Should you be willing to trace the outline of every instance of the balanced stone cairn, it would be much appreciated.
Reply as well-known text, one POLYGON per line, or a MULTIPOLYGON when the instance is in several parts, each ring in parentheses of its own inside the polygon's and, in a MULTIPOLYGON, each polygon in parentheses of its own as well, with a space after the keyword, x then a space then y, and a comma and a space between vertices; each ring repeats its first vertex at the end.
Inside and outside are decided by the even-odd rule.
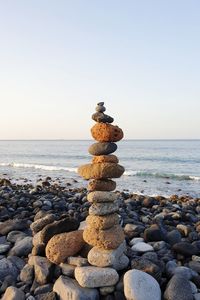
POLYGON ((79 167, 78 172, 84 179, 90 180, 88 184, 88 191, 87 200, 92 203, 89 209, 89 215, 86 219, 87 226, 83 233, 83 237, 86 242, 93 247, 88 254, 88 260, 91 266, 87 267, 77 267, 75 273, 75 277, 81 286, 90 288, 95 287, 112 286, 116 284, 119 278, 117 270, 121 270, 127 267, 129 262, 128 258, 124 253, 126 250, 126 244, 124 238, 124 233, 119 223, 120 218, 117 212, 119 208, 117 199, 118 195, 113 192, 116 187, 116 182, 111 178, 119 178, 124 172, 124 167, 118 164, 119 160, 113 153, 117 150, 117 146, 115 142, 117 142, 123 138, 123 132, 118 126, 110 125, 115 119, 103 113, 105 112, 104 102, 97 103, 96 112, 92 115, 92 119, 97 122, 91 129, 92 137, 98 142, 91 145, 88 151, 93 156, 92 163, 79 167))

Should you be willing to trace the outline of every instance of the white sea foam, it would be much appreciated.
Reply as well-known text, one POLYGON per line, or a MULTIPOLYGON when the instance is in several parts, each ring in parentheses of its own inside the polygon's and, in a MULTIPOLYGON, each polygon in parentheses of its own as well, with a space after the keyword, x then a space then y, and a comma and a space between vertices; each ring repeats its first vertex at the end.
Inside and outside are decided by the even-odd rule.
POLYGON ((10 167, 17 168, 24 168, 39 169, 49 171, 58 171, 62 170, 70 172, 77 172, 77 168, 70 167, 56 166, 45 165, 35 164, 22 163, 18 163, 12 162, 14 163, 0 163, 0 166, 10 167))

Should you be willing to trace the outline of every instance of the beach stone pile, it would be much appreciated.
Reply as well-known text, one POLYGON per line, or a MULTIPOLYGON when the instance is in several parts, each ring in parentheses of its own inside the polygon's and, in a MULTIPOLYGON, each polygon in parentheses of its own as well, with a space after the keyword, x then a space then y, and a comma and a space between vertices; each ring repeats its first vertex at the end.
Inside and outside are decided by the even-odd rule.
POLYGON ((126 250, 125 236, 122 228, 119 224, 120 218, 118 214, 119 206, 117 201, 118 195, 113 192, 116 187, 116 182, 111 179, 118 178, 124 173, 124 167, 118 164, 119 161, 116 155, 111 154, 117 150, 116 142, 120 141, 123 137, 123 131, 117 126, 110 124, 115 120, 111 117, 104 114, 106 109, 103 102, 97 103, 96 112, 92 115, 92 119, 97 122, 91 129, 92 136, 97 142, 91 145, 88 152, 93 156, 92 163, 79 167, 78 172, 84 179, 90 180, 88 184, 88 192, 87 199, 91 204, 89 211, 89 215, 86 219, 86 227, 83 233, 83 238, 87 244, 91 245, 92 247, 88 254, 88 261, 91 266, 87 267, 80 267, 75 270, 75 278, 81 286, 90 288, 98 287, 113 286, 118 282, 119 276, 117 271, 126 268, 129 263, 129 259, 124 253, 126 250))

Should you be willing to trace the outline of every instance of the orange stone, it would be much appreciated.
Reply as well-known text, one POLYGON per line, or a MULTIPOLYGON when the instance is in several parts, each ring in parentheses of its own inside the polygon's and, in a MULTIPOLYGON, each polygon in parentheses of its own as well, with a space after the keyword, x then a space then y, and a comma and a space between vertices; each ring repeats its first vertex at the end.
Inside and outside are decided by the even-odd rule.
POLYGON ((108 250, 115 249, 123 242, 124 238, 124 234, 123 230, 120 225, 116 225, 112 227, 112 228, 104 230, 99 230, 93 227, 94 226, 88 227, 87 226, 83 233, 83 237, 86 242, 91 245, 99 248, 108 250))
POLYGON ((82 229, 77 231, 65 232, 60 234, 54 235, 48 242, 46 248, 46 257, 53 263, 58 264, 66 262, 66 261, 69 256, 73 256, 77 254, 83 247, 85 243, 83 239, 83 233, 82 229))
POLYGON ((94 156, 92 160, 92 163, 100 163, 107 162, 114 163, 118 163, 119 161, 117 157, 118 156, 112 155, 102 155, 98 156, 94 156))
POLYGON ((100 163, 96 164, 87 164, 82 166, 78 168, 78 174, 84 178, 85 179, 101 179, 114 178, 118 178, 125 172, 124 167, 118 164, 110 163, 100 163))
POLYGON ((116 142, 122 139, 123 137, 123 131, 117 126, 112 125, 107 123, 97 123, 91 128, 91 132, 92 136, 96 141, 101 142, 116 142))
POLYGON ((115 214, 112 214, 104 216, 96 216, 90 215, 86 218, 86 222, 89 227, 93 227, 97 229, 107 229, 119 224, 119 217, 117 213, 113 213, 115 214))

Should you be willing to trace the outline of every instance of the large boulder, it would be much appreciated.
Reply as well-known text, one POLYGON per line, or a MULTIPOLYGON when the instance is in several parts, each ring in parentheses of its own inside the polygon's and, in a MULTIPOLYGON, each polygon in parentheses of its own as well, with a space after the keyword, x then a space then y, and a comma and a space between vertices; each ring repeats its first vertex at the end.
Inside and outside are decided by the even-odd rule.
POLYGON ((56 264, 58 264, 66 262, 66 261, 69 256, 73 256, 77 254, 83 247, 85 243, 83 239, 83 233, 82 229, 77 231, 73 231, 71 232, 58 234, 52 237, 47 244, 46 249, 46 255, 48 259, 52 262, 56 264))

